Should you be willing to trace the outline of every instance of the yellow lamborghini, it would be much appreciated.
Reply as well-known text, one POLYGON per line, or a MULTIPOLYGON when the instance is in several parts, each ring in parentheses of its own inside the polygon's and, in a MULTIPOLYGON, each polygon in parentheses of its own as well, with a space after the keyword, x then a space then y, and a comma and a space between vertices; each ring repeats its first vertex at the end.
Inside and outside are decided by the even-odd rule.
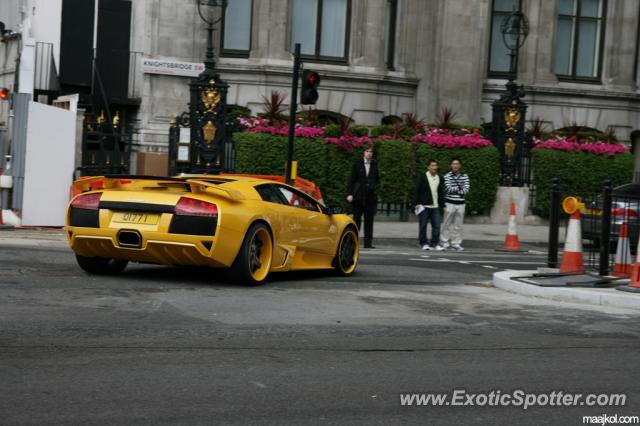
POLYGON ((247 176, 229 175, 193 175, 169 178, 136 176, 102 176, 81 179, 73 183, 72 190, 76 194, 69 203, 66 220, 67 238, 81 268, 91 274, 114 274, 122 272, 129 261, 170 265, 201 265, 228 269, 228 278, 247 285, 261 284, 272 271, 331 269, 346 277, 355 271, 359 258, 358 232, 353 220, 336 209, 331 209, 299 189, 276 181, 247 176))

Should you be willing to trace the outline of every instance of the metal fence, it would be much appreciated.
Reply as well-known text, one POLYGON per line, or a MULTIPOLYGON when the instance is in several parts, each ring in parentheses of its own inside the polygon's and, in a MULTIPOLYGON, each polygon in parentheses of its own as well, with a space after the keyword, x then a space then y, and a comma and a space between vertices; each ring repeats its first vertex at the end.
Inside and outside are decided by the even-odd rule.
MULTIPOLYGON (((581 236, 583 244, 583 253, 585 270, 596 271, 600 276, 615 275, 624 276, 631 273, 630 267, 634 262, 638 246, 640 225, 640 192, 636 192, 640 185, 630 184, 613 189, 610 180, 603 182, 602 192, 581 194, 580 199, 584 206, 581 216, 581 236)), ((558 233, 560 222, 568 220, 567 215, 562 212, 562 200, 567 196, 576 196, 577 194, 561 189, 559 182, 556 180, 552 182, 551 195, 548 262, 549 267, 558 267, 558 233)))

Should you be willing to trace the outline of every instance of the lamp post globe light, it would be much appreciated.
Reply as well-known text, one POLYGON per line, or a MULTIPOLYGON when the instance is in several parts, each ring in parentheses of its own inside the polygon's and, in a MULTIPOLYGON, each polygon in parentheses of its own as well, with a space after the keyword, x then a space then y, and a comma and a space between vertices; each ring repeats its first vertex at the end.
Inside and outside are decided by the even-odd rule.
POLYGON ((227 7, 228 1, 226 0, 196 0, 198 13, 200 17, 207 25, 206 29, 207 31, 207 46, 205 64, 205 68, 209 68, 213 69, 215 65, 214 58, 212 34, 214 30, 214 25, 220 22, 222 18, 222 14, 227 7), (216 19, 215 20, 214 11, 216 7, 221 7, 221 13, 220 18, 216 19), (206 17, 203 13, 203 6, 207 6, 206 17))
POLYGON ((225 114, 228 85, 215 71, 213 40, 214 25, 220 22, 222 18, 215 19, 215 8, 221 7, 220 16, 224 13, 228 0, 196 0, 198 14, 206 25, 207 37, 206 53, 204 62, 205 68, 197 77, 191 80, 190 85, 189 121, 190 127, 190 145, 189 167, 179 171, 189 173, 217 173, 221 171, 226 171, 225 148, 227 137, 225 114))
POLYGON ((500 29, 503 39, 504 44, 510 52, 510 61, 509 80, 515 80, 515 76, 517 64, 517 59, 519 50, 523 45, 529 33, 529 23, 525 14, 519 11, 514 11, 509 17, 502 22, 500 29))

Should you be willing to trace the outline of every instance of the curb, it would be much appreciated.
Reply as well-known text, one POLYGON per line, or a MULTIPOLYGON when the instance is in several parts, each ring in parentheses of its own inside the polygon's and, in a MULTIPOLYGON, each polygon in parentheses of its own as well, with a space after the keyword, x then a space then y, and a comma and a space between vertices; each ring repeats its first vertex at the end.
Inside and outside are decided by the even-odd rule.
POLYGON ((612 288, 574 288, 552 287, 542 287, 513 280, 511 278, 523 276, 529 276, 537 271, 500 271, 493 274, 493 283, 495 287, 515 293, 527 296, 538 297, 557 301, 601 306, 622 308, 640 310, 640 295, 635 296, 632 294, 619 292, 612 288))

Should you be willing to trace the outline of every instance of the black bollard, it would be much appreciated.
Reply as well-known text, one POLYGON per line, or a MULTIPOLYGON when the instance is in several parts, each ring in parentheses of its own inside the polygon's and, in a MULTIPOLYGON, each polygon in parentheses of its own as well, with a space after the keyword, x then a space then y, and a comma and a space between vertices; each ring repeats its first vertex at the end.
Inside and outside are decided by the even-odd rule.
POLYGON ((609 273, 610 244, 612 196, 612 184, 611 179, 605 179, 602 196, 603 202, 602 207, 600 245, 599 274, 606 277, 609 273))
POLYGON ((559 178, 555 177, 551 179, 550 204, 550 218, 549 227, 548 250, 548 258, 547 265, 551 268, 558 268, 558 255, 559 233, 560 205, 560 193, 559 178))

